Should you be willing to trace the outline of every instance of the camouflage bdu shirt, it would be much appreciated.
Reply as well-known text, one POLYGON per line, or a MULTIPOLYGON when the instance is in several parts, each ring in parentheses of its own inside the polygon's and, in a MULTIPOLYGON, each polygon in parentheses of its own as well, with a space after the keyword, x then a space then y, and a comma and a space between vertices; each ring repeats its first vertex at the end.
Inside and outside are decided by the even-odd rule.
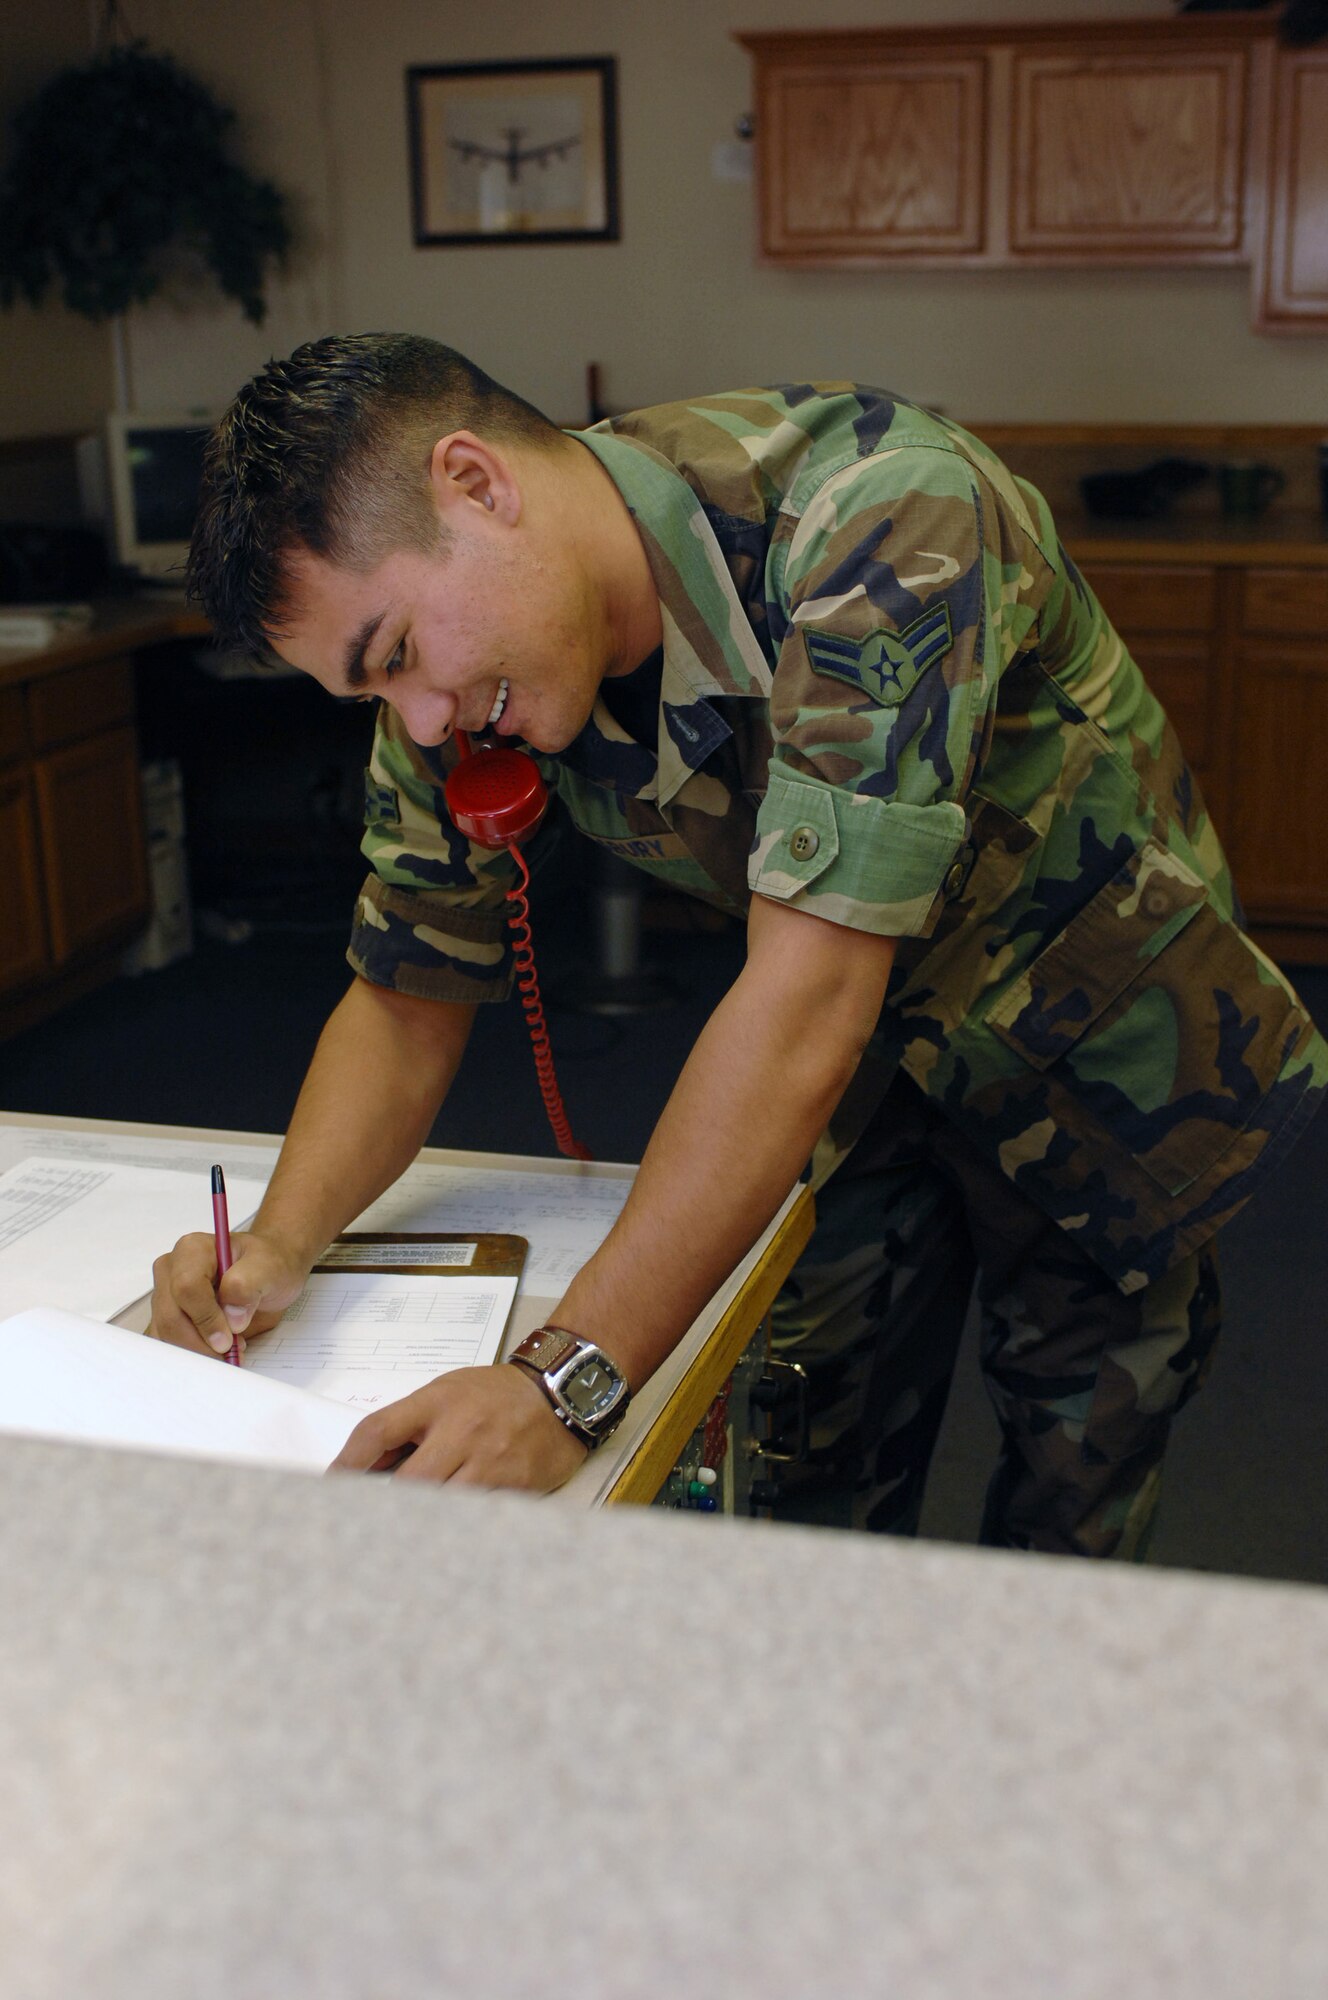
MULTIPOLYGON (((1198 789, 1160 706, 1058 540, 1044 500, 966 432, 880 390, 836 383, 741 391, 638 411, 577 434, 615 482, 641 534, 661 603, 664 639, 657 741, 636 743, 602 703, 565 753, 536 761, 580 831, 663 881, 738 913, 754 892, 840 924, 902 939, 880 1025, 812 1165, 819 1185, 858 1137, 899 1067, 1127 1292, 1150 1281, 1213 1234, 1307 1122, 1328 1080, 1328 1052, 1290 986, 1239 929, 1230 874, 1198 789)), ((501 997, 511 984, 502 896, 514 875, 510 857, 473 848, 448 824, 441 785, 454 750, 416 747, 384 705, 371 758, 364 850, 373 867, 358 904, 349 962, 368 979, 415 994, 463 1001, 501 997)))

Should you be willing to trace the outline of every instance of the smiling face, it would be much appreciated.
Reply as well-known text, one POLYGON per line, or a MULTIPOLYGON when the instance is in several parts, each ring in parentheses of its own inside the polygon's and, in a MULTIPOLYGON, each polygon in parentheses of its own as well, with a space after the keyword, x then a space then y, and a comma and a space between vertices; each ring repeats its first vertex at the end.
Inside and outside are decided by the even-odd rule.
POLYGON ((399 550, 368 572, 358 573, 302 551, 290 562, 290 612, 275 642, 280 655, 340 698, 382 699, 396 710, 413 741, 440 745, 458 729, 477 734, 493 721, 495 733, 550 753, 564 749, 587 723, 607 663, 592 648, 593 616, 578 610, 574 582, 488 563, 456 545, 432 555, 399 550))
MULTIPOLYGON (((429 477, 441 536, 435 549, 399 548, 364 570, 296 548, 286 563, 286 604, 279 628, 269 634, 276 652, 339 698, 382 699, 396 710, 413 741, 440 745, 458 729, 475 734, 491 724, 496 734, 553 754, 565 749, 588 722, 602 677, 631 670, 650 648, 636 633, 637 620, 619 617, 615 565, 596 561, 595 504, 604 497, 598 485, 586 485, 579 447, 564 461, 524 464, 458 432, 437 445, 429 477)), ((651 588, 648 607, 658 621, 658 603, 651 588)))

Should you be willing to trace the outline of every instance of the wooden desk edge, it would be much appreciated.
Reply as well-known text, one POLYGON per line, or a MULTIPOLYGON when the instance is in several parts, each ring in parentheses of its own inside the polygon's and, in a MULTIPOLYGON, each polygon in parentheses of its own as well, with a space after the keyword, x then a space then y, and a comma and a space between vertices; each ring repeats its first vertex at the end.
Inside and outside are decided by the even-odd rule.
POLYGON ((705 1410, 723 1385, 810 1238, 814 1224, 814 1200, 805 1186, 775 1233, 765 1253, 716 1326, 715 1331, 688 1365, 660 1414, 603 1499, 602 1505, 647 1505, 653 1501, 705 1410))

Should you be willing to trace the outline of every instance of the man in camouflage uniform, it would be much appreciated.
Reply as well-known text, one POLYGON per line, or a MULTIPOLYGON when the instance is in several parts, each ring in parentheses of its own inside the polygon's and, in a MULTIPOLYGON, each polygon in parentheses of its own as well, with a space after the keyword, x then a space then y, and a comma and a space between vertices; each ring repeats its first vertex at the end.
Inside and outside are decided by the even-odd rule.
MULTIPOLYGON (((1292 989, 1240 930, 1222 850, 1168 721, 1059 543, 1043 499, 965 432, 884 392, 838 383, 742 391, 637 412, 567 438, 532 427, 497 387, 427 343, 370 336, 306 348, 243 391, 213 450, 193 568, 222 635, 270 645, 332 690, 382 696, 368 785, 367 878, 348 955, 363 994, 426 1021, 509 991, 508 855, 471 847, 449 823, 442 791, 458 727, 521 735, 579 829, 659 879, 749 919, 749 964, 685 1068, 618 1229, 570 1290, 556 1321, 593 1338, 638 1382, 677 1338, 811 1153, 819 1229, 776 1315, 781 1348, 809 1364, 818 1415, 816 1458, 870 1528, 912 1528, 975 1273, 983 1318, 983 1361, 1004 1441, 982 1528, 988 1542, 1095 1554, 1140 1553, 1152 1515, 1170 1416, 1200 1379, 1218 1327, 1212 1237, 1308 1121, 1328 1076, 1328 1054, 1292 989), (317 479, 380 492, 387 434, 431 491, 430 527, 410 559, 308 504, 317 479), (425 407, 426 431, 389 430, 381 412, 425 407), (503 581, 540 615, 490 594, 503 581)), ((333 1193, 311 1164, 336 1130, 329 1093, 361 1064, 334 1015, 253 1238, 220 1290, 233 1325, 270 1325, 321 1242, 410 1158, 460 1057, 455 1035, 390 1146, 333 1193)), ((493 1429, 478 1387, 448 1379, 355 1434, 345 1463, 368 1464, 410 1440, 413 1473, 549 1486, 575 1463, 493 1429)), ((153 1324, 167 1339, 220 1341, 205 1240, 188 1239, 162 1267, 153 1324)), ((387 1065, 387 1087, 406 1093, 405 1042, 387 1065)))

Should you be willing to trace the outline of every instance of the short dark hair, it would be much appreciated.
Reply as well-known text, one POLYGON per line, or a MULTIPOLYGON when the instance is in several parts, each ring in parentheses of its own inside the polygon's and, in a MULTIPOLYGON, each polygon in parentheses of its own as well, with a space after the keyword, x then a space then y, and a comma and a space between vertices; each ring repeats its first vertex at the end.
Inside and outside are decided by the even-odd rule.
POLYGON ((288 561, 297 547, 352 567, 370 569, 396 547, 440 548, 441 528, 429 502, 429 459, 436 439, 463 427, 496 442, 548 448, 562 443, 562 433, 534 407, 497 383, 458 352, 427 338, 402 333, 327 336, 299 347, 287 360, 272 360, 237 396, 208 441, 187 574, 190 594, 202 604, 220 642, 263 657, 287 607, 288 561))

